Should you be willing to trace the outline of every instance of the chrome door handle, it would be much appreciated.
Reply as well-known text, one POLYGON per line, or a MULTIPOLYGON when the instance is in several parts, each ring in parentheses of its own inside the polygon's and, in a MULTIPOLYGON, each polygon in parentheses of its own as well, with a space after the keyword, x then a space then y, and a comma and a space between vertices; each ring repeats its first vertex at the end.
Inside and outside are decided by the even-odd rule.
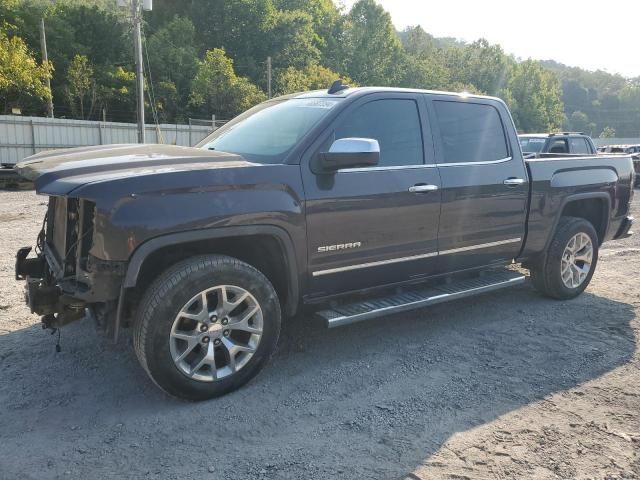
POLYGON ((510 186, 516 186, 521 185, 525 183, 525 180, 521 178, 508 178, 503 181, 504 186, 505 185, 510 186))
POLYGON ((427 185, 423 184, 420 184, 409 187, 408 191, 412 193, 424 193, 438 190, 439 186, 430 184, 427 185))

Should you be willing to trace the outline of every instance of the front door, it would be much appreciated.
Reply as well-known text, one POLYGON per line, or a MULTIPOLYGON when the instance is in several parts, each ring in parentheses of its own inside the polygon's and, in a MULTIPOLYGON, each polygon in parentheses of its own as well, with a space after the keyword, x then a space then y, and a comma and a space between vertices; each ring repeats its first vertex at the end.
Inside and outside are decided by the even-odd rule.
POLYGON ((476 103, 471 99, 434 96, 428 102, 433 121, 436 140, 436 156, 442 184, 442 204, 439 237, 440 268, 444 273, 498 263, 508 262, 518 254, 524 237, 528 191, 528 178, 519 148, 515 149, 508 141, 507 128, 512 128, 506 109, 502 103, 495 101, 476 103))
POLYGON ((302 167, 306 201, 309 277, 311 296, 322 296, 403 281, 430 272, 437 260, 437 240, 440 212, 440 181, 438 171, 433 162, 432 138, 423 138, 422 127, 427 120, 424 104, 418 94, 370 94, 357 100, 342 113, 311 149, 302 167), (319 152, 326 151, 334 140, 348 137, 375 138, 380 144, 380 161, 377 167, 343 169, 331 174, 314 174, 309 164, 319 152))

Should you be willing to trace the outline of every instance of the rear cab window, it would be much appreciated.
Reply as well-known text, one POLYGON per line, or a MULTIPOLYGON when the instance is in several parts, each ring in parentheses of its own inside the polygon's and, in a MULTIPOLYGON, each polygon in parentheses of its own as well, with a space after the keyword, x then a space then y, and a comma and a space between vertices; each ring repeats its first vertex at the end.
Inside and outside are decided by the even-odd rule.
POLYGON ((549 146, 548 153, 565 154, 569 153, 569 148, 568 144, 567 139, 563 138, 564 139, 556 139, 552 140, 549 146))
POLYGON ((504 127, 498 111, 493 105, 460 101, 434 100, 433 104, 442 147, 442 158, 440 163, 467 163, 490 162, 505 160, 510 156, 504 127))

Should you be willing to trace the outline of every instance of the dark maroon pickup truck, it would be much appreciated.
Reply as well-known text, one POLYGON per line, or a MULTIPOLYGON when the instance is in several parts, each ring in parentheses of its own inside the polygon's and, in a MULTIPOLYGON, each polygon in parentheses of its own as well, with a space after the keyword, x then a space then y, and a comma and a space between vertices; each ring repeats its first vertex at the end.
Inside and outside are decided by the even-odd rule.
POLYGON ((338 82, 329 89, 273 99, 254 107, 216 131, 195 148, 160 145, 116 145, 40 153, 18 164, 20 174, 35 181, 37 192, 49 198, 49 208, 32 256, 28 246, 17 253, 16 277, 26 283, 28 304, 48 328, 59 328, 73 321, 90 318, 116 338, 121 328, 131 326, 138 359, 153 381, 168 393, 192 400, 207 399, 234 390, 256 375, 274 352, 283 317, 306 323, 311 316, 295 315, 304 305, 333 327, 524 283, 525 275, 507 267, 518 262, 530 271, 533 287, 548 297, 565 300, 579 295, 591 281, 602 243, 630 235, 634 173, 630 157, 608 155, 525 160, 506 104, 496 98, 407 89, 344 87, 338 82))

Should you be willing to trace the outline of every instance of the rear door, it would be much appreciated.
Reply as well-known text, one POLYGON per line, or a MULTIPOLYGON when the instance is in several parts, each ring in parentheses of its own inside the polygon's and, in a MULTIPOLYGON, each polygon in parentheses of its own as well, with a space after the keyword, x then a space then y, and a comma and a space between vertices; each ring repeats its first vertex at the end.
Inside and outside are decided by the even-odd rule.
POLYGON ((515 136, 509 114, 503 104, 497 101, 436 95, 427 97, 435 137, 436 157, 442 184, 442 206, 438 240, 440 259, 439 267, 447 272, 505 262, 515 257, 519 251, 524 234, 528 188, 528 182, 521 151, 508 142, 508 130, 515 136))
POLYGON ((311 273, 309 280, 312 296, 321 296, 404 281, 431 272, 437 260, 437 240, 440 211, 440 180, 433 158, 432 136, 422 136, 422 126, 428 122, 421 94, 395 93, 366 95, 356 100, 345 109, 309 150, 303 159, 302 170, 305 191, 309 266, 311 273), (378 140, 380 147, 380 164, 374 167, 344 169, 330 174, 313 173, 310 163, 321 152, 327 152, 333 140, 350 137, 372 138, 378 140))

